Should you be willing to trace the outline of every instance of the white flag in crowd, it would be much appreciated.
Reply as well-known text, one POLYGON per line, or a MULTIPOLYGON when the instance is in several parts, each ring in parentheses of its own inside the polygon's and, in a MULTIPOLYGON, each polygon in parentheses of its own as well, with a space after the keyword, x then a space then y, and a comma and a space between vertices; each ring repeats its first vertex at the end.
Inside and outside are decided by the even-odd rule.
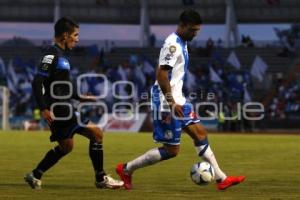
POLYGON ((19 86, 19 87, 22 91, 23 92, 22 95, 23 95, 21 100, 19 101, 22 103, 23 103, 27 102, 30 98, 32 93, 32 89, 31 84, 29 81, 26 81, 22 82, 19 86))
POLYGON ((146 85, 146 78, 143 72, 142 71, 141 66, 135 66, 134 71, 134 73, 139 82, 139 84, 142 84, 138 86, 143 87, 146 85))
POLYGON ((120 64, 118 67, 117 73, 118 71, 118 73, 121 77, 121 80, 128 80, 127 75, 127 73, 125 69, 123 69, 123 68, 120 64))
POLYGON ((261 82, 263 81, 263 78, 266 71, 268 67, 266 63, 264 62, 260 56, 256 56, 254 61, 252 65, 251 72, 250 72, 252 76, 256 78, 261 82))
POLYGON ((237 69, 240 69, 241 65, 239 61, 235 52, 233 51, 232 51, 227 59, 227 62, 231 64, 231 65, 237 69))
POLYGON ((3 60, 0 56, 0 76, 5 76, 6 72, 5 65, 3 60))
POLYGON ((192 74, 188 69, 187 76, 186 85, 189 91, 193 91, 197 86, 196 78, 194 74, 192 74))
POLYGON ((13 82, 12 78, 10 76, 6 76, 7 87, 9 88, 10 92, 15 93, 13 94, 17 94, 17 90, 16 86, 13 82))
MULTIPOLYGON (((121 78, 120 82, 121 81, 126 81, 128 80, 127 75, 127 73, 120 64, 118 68, 118 69, 117 73, 118 72, 121 78)), ((119 92, 117 94, 120 96, 128 96, 128 94, 126 90, 126 84, 120 84, 117 91, 119 92)))
POLYGON ((10 77, 11 81, 13 81, 13 84, 16 85, 18 84, 18 76, 15 71, 14 68, 13 64, 13 60, 11 59, 10 59, 8 64, 7 77, 10 77))
POLYGON ((13 61, 12 59, 10 60, 9 61, 6 77, 7 85, 10 91, 16 94, 17 94, 17 87, 18 81, 18 77, 14 69, 13 65, 13 61))
POLYGON ((250 95, 246 85, 244 85, 244 103, 247 103, 252 101, 252 99, 250 95))
POLYGON ((155 73, 155 69, 153 67, 148 61, 144 61, 143 64, 143 68, 142 69, 144 74, 147 75, 151 75, 155 73))
POLYGON ((210 75, 210 79, 212 82, 221 83, 223 82, 219 76, 214 70, 212 67, 209 67, 210 75))

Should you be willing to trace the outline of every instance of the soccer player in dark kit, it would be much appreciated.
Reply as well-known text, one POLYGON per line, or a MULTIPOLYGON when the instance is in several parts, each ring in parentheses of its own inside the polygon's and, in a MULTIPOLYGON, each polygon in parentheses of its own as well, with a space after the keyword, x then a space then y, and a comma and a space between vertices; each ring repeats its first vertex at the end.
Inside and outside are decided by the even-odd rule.
POLYGON ((58 162, 58 161, 73 150, 73 135, 77 133, 84 136, 90 140, 89 149, 89 155, 92 162, 95 173, 95 184, 97 188, 109 188, 114 189, 123 186, 123 182, 115 179, 106 174, 103 168, 103 153, 102 146, 103 134, 101 129, 95 126, 92 122, 86 121, 82 124, 79 124, 73 108, 70 101, 73 95, 73 90, 70 79, 70 64, 68 56, 68 51, 74 48, 79 39, 79 26, 73 20, 63 17, 58 20, 54 26, 55 34, 54 45, 49 47, 47 51, 42 58, 36 75, 32 84, 33 92, 43 117, 47 122, 50 128, 51 132, 50 140, 58 142, 58 145, 46 153, 44 157, 32 172, 25 175, 24 180, 34 189, 40 189, 42 184, 41 179, 43 174, 58 162))

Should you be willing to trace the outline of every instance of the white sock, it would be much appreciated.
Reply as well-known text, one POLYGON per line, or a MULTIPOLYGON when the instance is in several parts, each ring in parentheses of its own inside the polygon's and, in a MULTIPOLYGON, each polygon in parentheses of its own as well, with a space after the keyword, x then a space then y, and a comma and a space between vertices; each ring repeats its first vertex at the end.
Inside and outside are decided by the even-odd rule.
POLYGON ((154 164, 158 162, 162 161, 162 157, 160 153, 158 148, 155 148, 148 151, 144 154, 131 161, 127 162, 126 170, 130 173, 131 173, 135 170, 139 168, 140 168, 154 164))
POLYGON ((219 180, 223 181, 225 180, 227 176, 226 175, 220 168, 215 157, 213 152, 208 144, 205 145, 197 146, 195 147, 198 155, 204 149, 206 145, 208 145, 208 146, 204 153, 201 155, 202 159, 210 163, 214 170, 215 174, 215 180, 219 180))

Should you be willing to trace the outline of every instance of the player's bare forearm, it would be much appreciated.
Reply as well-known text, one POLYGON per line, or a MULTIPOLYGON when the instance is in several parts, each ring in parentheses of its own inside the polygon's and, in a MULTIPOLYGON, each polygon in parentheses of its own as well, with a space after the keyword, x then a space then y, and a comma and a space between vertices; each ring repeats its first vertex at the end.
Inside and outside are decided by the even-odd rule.
POLYGON ((168 67, 164 66, 159 66, 157 70, 156 77, 156 78, 161 89, 169 105, 172 106, 175 102, 172 95, 171 91, 171 87, 170 82, 168 76, 168 71, 169 73, 168 67))
POLYGON ((96 96, 92 95, 81 95, 80 97, 80 101, 83 102, 93 102, 97 101, 97 100, 96 96))
POLYGON ((171 68, 170 66, 159 66, 157 70, 156 77, 156 78, 161 89, 172 111, 176 116, 183 117, 184 115, 181 105, 176 104, 171 92, 171 88, 170 81, 168 77, 168 73, 171 68))

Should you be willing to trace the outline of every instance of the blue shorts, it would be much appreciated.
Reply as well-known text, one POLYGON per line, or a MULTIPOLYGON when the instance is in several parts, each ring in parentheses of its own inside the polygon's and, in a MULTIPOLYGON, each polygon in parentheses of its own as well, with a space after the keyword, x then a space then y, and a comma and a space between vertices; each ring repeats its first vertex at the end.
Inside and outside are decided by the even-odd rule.
POLYGON ((177 117, 172 116, 170 112, 160 112, 159 109, 156 109, 157 107, 152 110, 153 126, 153 137, 154 141, 166 144, 175 145, 176 145, 180 144, 180 140, 181 134, 182 129, 190 124, 192 124, 200 122, 200 121, 196 116, 192 108, 192 104, 187 103, 183 105, 183 107, 184 117, 180 119, 176 118, 177 117))

